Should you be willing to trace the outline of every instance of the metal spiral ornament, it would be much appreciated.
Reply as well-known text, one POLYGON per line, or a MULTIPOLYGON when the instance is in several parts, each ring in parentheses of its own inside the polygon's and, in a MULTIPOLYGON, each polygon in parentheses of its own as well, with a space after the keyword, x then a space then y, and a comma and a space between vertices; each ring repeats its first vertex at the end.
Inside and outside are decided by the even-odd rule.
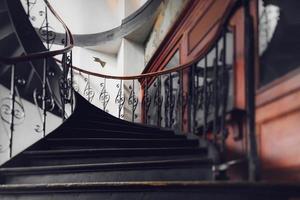
POLYGON ((85 96, 87 97, 89 102, 92 102, 95 94, 95 92, 91 89, 90 84, 89 78, 84 78, 84 79, 86 83, 84 90, 84 96, 85 96))
POLYGON ((150 117, 148 114, 152 101, 151 94, 150 96, 147 92, 147 95, 146 93, 144 97, 143 101, 144 99, 145 111, 145 115, 148 121, 148 117, 149 119, 150 117))
POLYGON ((128 101, 128 105, 132 106, 132 114, 133 112, 132 120, 133 120, 138 117, 137 116, 135 113, 138 103, 138 99, 135 93, 134 88, 134 87, 130 85, 129 87, 130 93, 128 101))
POLYGON ((154 83, 154 87, 156 88, 154 98, 154 104, 157 108, 157 125, 160 126, 161 126, 162 115, 161 114, 161 107, 163 102, 163 98, 161 94, 161 80, 160 76, 159 76, 156 83, 154 83))
MULTIPOLYGON (((43 104, 44 99, 43 98, 42 92, 38 92, 38 89, 36 88, 33 93, 33 97, 35 105, 39 115, 41 121, 43 121, 43 114, 41 109, 43 104)), ((45 106, 46 111, 53 111, 55 107, 55 103, 53 98, 51 97, 53 96, 47 96, 45 100, 45 106)), ((37 124, 34 129, 36 133, 41 133, 45 130, 44 129, 43 125, 37 124)))
MULTIPOLYGON (((0 107, 0 114, 1 118, 5 123, 10 124, 11 122, 12 108, 11 101, 12 103, 12 98, 10 97, 6 97, 1 100, 0 107)), ((19 125, 23 123, 25 119, 25 112, 23 104, 19 100, 15 100, 14 105, 14 121, 13 125, 19 125)))
POLYGON ((119 118, 123 118, 124 116, 124 114, 121 114, 121 112, 124 106, 125 100, 125 98, 123 94, 122 93, 122 81, 121 79, 121 83, 117 84, 116 87, 119 88, 118 91, 117 95, 115 99, 115 103, 118 104, 118 112, 119 118))
POLYGON ((100 85, 101 91, 99 96, 99 100, 103 105, 103 110, 107 112, 109 111, 106 109, 110 99, 110 96, 106 89, 106 84, 105 80, 102 84, 101 82, 100 85))
POLYGON ((56 38, 56 36, 55 29, 53 27, 49 26, 47 13, 47 9, 46 7, 45 11, 39 11, 39 14, 42 18, 43 15, 45 18, 42 23, 38 31, 39 34, 41 39, 48 44, 48 49, 51 49, 52 45, 53 45, 56 38))
POLYGON ((71 83, 69 79, 67 79, 63 76, 61 76, 59 80, 60 93, 62 102, 63 103, 65 104, 70 102, 71 96, 71 83))

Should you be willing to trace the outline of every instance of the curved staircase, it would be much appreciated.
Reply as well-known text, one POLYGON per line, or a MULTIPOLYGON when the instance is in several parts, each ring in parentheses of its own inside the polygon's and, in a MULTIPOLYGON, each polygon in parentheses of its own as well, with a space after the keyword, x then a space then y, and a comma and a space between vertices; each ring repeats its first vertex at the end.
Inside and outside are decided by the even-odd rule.
MULTIPOLYGON (((103 199, 145 199, 149 200, 166 199, 188 199, 192 200, 201 199, 286 199, 300 195, 299 185, 268 183, 228 182, 213 182, 216 178, 212 167, 219 162, 219 156, 213 145, 207 143, 203 145, 200 139, 189 139, 183 135, 177 135, 173 130, 138 124, 133 123, 118 119, 95 107, 75 92, 76 106, 74 112, 64 123, 48 135, 19 154, 0 167, 0 199, 9 200, 32 200, 45 199, 49 200, 84 199, 94 200, 103 199)), ((42 41, 36 41, 36 33, 32 32, 22 33, 21 28, 9 29, 11 33, 5 32, 6 23, 12 20, 21 20, 7 15, 22 5, 15 0, 0 0, 0 13, 1 17, 0 38, 1 58, 16 55, 8 52, 19 52, 10 49, 12 44, 22 45, 22 52, 38 52, 32 47, 38 47, 42 41), (5 7, 8 2, 18 6, 5 7), (26 36, 34 35, 31 40, 21 35, 26 36), (9 19, 5 20, 5 14, 9 19)), ((32 62, 31 65, 38 71, 41 67, 39 62, 32 62)), ((15 12, 14 15, 28 21, 21 12, 15 12)), ((55 73, 61 73, 51 58, 51 66, 56 69, 55 73)), ((0 70, 6 71, 3 65, 0 70)), ((35 30, 31 27, 25 30, 35 30)), ((57 89, 58 85, 52 84, 57 89)), ((6 88, 8 86, 1 82, 6 88)), ((25 22, 22 27, 26 26, 25 22)))

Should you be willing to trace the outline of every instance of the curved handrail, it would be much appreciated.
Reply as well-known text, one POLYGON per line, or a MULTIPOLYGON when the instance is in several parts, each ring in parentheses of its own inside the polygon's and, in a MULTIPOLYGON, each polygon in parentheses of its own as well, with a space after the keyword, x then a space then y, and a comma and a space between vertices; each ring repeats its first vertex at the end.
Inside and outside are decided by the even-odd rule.
MULTIPOLYGON (((132 14, 123 19, 120 25, 111 29, 106 31, 87 34, 74 34, 74 40, 77 46, 81 47, 101 45, 102 43, 111 42, 128 35, 140 28, 145 22, 154 21, 157 14, 157 12, 162 0, 147 0, 147 2, 132 14)), ((55 44, 61 44, 61 40, 65 37, 62 33, 55 32, 56 37, 54 41, 55 44)))
MULTIPOLYGON (((111 79, 126 80, 130 80, 148 78, 162 75, 172 73, 178 71, 184 70, 191 67, 194 64, 201 59, 210 51, 213 46, 213 45, 218 39, 223 30, 223 26, 227 24, 226 22, 230 19, 230 13, 235 9, 231 9, 227 14, 227 17, 222 18, 220 24, 217 28, 216 33, 212 38, 210 42, 206 43, 206 44, 202 50, 196 55, 194 59, 184 64, 179 65, 170 69, 164 69, 159 71, 140 74, 139 75, 121 76, 116 76, 103 74, 89 71, 90 70, 85 70, 81 68, 75 66, 71 66, 74 67, 72 68, 80 72, 90 75, 102 78, 111 79)), ((60 62, 62 62, 57 59, 55 59, 56 61, 60 62)))
POLYGON ((12 64, 27 61, 43 58, 47 58, 52 57, 57 55, 66 53, 70 51, 73 48, 74 44, 74 39, 71 32, 65 23, 59 16, 55 10, 53 8, 48 1, 49 0, 44 0, 45 3, 49 9, 55 17, 62 25, 64 28, 66 32, 66 44, 64 48, 59 50, 48 51, 44 51, 36 53, 33 53, 25 55, 15 57, 7 58, 0 57, 0 62, 3 63, 8 64, 12 64))

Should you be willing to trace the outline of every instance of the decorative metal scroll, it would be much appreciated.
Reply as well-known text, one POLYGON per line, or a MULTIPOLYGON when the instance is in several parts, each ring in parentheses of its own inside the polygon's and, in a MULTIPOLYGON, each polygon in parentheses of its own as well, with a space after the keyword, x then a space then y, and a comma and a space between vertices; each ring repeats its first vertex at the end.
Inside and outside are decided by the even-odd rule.
POLYGON ((137 118, 137 114, 135 114, 136 109, 138 104, 138 99, 135 93, 134 81, 133 80, 133 85, 131 85, 129 86, 130 94, 128 100, 128 105, 132 107, 131 110, 132 108, 132 121, 137 118))
POLYGON ((84 90, 84 96, 86 96, 89 102, 92 102, 94 97, 95 93, 91 88, 90 84, 89 75, 88 78, 84 78, 85 83, 86 82, 84 90))
POLYGON ((103 83, 100 83, 100 85, 101 91, 99 96, 99 100, 102 104, 103 106, 103 110, 107 112, 109 111, 106 109, 110 99, 110 96, 106 89, 106 78, 103 83))
POLYGON ((122 91, 123 83, 122 85, 122 80, 119 81, 121 82, 117 84, 116 87, 119 88, 117 94, 116 99, 115 97, 115 102, 118 106, 118 117, 120 118, 124 118, 124 114, 122 114, 122 110, 124 106, 125 101, 125 97, 122 91))

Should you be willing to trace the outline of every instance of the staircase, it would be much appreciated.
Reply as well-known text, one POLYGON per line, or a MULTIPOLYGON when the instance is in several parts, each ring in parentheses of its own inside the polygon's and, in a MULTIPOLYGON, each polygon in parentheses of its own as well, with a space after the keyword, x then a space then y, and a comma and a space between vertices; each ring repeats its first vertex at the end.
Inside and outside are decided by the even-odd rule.
MULTIPOLYGON (((226 199, 230 200, 245 199, 289 199, 300 196, 300 185, 294 183, 238 182, 217 181, 213 169, 215 165, 219 164, 219 155, 215 146, 198 138, 192 139, 185 136, 176 134, 173 130, 128 122, 114 117, 107 113, 95 107, 80 95, 75 93, 76 106, 72 115, 60 126, 48 135, 13 158, 0 167, 0 199, 9 200, 48 200, 85 199, 94 200, 105 199, 109 200, 122 199, 145 199, 149 200, 166 199, 187 199, 191 200, 206 199, 226 199)), ((19 22, 23 20, 28 21, 24 15, 18 19, 15 11, 21 8, 17 0, 0 0, 0 48, 1 57, 10 57, 30 52, 37 52, 38 48, 42 49, 41 42, 36 42, 36 33, 28 31, 34 29, 30 27, 25 33, 20 30, 27 24, 19 22), (16 23, 13 27, 10 22, 16 23)), ((39 62, 33 61, 28 65, 40 75, 39 62)), ((30 95, 34 88, 28 90, 21 96, 32 102, 30 95)), ((54 72, 60 73, 52 59, 50 62, 54 72)), ((9 87, 9 79, 5 81, 1 80, 2 86, 9 87)), ((0 69, 1 74, 6 73, 4 64, 0 69)), ((56 78, 52 78, 52 86, 58 87, 54 83, 56 78)), ((27 88, 32 87, 30 83, 27 88)), ((36 78, 39 84, 38 75, 36 78)), ((59 102, 58 97, 55 102, 59 102)))
POLYGON ((0 189, 0 199, 11 200, 24 199, 53 199, 57 200, 70 199, 189 199, 266 199, 285 199, 286 195, 299 195, 299 186, 291 186, 276 184, 257 183, 213 182, 212 166, 215 158, 208 156, 208 148, 199 147, 198 140, 191 140, 182 135, 176 135, 173 131, 154 127, 130 123, 114 117, 100 110, 92 105, 80 95, 76 94, 76 108, 72 116, 61 126, 45 138, 30 147, 5 164, 0 169, 1 182, 0 189))

